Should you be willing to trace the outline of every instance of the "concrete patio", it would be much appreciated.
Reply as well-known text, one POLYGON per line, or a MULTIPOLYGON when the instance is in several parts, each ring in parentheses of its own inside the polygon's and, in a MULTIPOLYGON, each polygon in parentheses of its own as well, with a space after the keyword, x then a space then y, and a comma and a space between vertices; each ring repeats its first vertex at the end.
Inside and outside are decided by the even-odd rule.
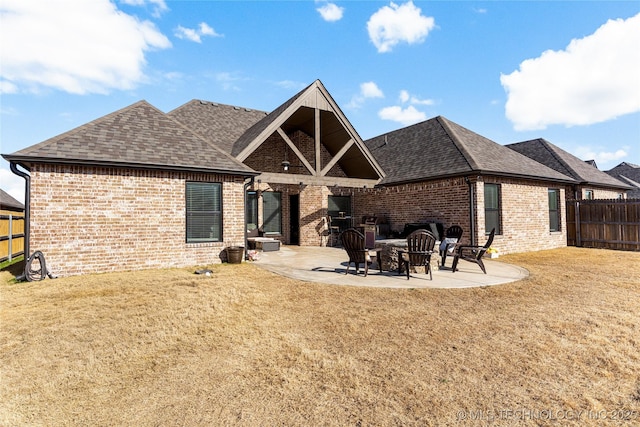
POLYGON ((357 277, 352 264, 348 275, 345 275, 348 257, 344 249, 329 247, 316 247, 282 246, 279 251, 259 253, 259 260, 254 262, 255 265, 278 274, 298 280, 338 285, 361 286, 384 288, 465 288, 498 285, 512 282, 528 277, 528 270, 495 260, 487 259, 485 263, 487 274, 483 274, 477 265, 464 261, 460 261, 457 272, 453 273, 450 268, 453 259, 447 258, 448 269, 433 269, 433 280, 423 273, 412 273, 410 280, 396 272, 384 271, 380 273, 375 263, 369 269, 368 276, 365 278, 362 267, 357 277))

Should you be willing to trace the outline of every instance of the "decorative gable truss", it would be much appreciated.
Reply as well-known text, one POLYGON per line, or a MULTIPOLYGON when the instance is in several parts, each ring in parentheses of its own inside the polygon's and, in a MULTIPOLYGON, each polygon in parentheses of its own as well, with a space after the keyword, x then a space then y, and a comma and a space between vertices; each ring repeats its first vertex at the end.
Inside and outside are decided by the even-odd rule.
POLYGON ((384 173, 359 136, 320 81, 317 80, 249 129, 234 145, 233 151, 237 159, 253 169, 263 173, 255 178, 272 183, 355 187, 374 186, 384 177, 384 173))

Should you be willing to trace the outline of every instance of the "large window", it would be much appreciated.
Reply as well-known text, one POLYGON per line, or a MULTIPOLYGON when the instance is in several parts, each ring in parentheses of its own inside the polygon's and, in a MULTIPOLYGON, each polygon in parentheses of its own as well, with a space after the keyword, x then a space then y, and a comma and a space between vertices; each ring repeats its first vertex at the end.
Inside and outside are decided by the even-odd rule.
POLYGON ((263 222, 264 234, 282 234, 282 213, 281 192, 262 192, 263 202, 263 213, 264 217, 263 222))
POLYGON ((222 241, 222 198, 221 183, 186 182, 186 243, 214 242, 222 241))
POLYGON ((549 213, 549 228, 551 232, 560 231, 560 210, 559 206, 560 202, 560 193, 558 189, 548 189, 549 213))
POLYGON ((328 196, 328 215, 332 217, 338 217, 342 213, 347 216, 351 215, 351 200, 350 196, 328 196))
POLYGON ((497 234, 501 234, 501 205, 500 200, 501 196, 500 191, 500 185, 496 184, 484 184, 485 219, 485 232, 489 234, 494 227, 497 234))
POLYGON ((253 191, 247 193, 246 209, 245 214, 245 218, 247 226, 247 230, 251 231, 258 228, 258 197, 257 192, 253 191))

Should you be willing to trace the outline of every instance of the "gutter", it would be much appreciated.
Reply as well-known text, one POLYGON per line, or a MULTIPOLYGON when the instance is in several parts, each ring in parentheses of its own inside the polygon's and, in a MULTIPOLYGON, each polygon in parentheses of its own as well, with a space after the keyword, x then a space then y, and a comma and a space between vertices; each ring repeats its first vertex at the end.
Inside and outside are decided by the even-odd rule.
POLYGON ((244 257, 245 261, 248 260, 248 244, 247 221, 247 203, 248 189, 253 186, 255 177, 251 176, 249 180, 244 183, 243 190, 243 199, 244 203, 243 205, 244 213, 243 217, 244 217, 243 225, 244 241, 244 257))
POLYGON ((13 173, 25 179, 25 201, 24 205, 25 209, 24 240, 24 256, 25 262, 30 256, 30 189, 30 175, 26 173, 19 170, 16 163, 12 161, 10 164, 10 168, 13 173))
POLYGON ((469 212, 471 243, 472 246, 476 245, 475 223, 474 208, 474 182, 467 176, 464 177, 465 181, 468 185, 469 189, 469 212))

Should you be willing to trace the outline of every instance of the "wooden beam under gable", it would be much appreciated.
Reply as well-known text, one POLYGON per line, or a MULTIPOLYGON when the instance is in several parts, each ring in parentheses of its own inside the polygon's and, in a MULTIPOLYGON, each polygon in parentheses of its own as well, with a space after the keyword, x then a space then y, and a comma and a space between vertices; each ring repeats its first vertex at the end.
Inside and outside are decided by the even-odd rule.
POLYGON ((340 159, 348 150, 355 143, 354 139, 350 139, 340 150, 332 159, 322 170, 320 174, 322 176, 326 176, 327 174, 340 159))
POLYGON ((307 169, 312 175, 316 175, 316 171, 314 169, 299 150, 282 129, 280 127, 276 130, 285 142, 292 150, 307 169))
POLYGON ((321 164, 321 130, 320 115, 320 111, 317 107, 315 110, 315 158, 316 174, 320 174, 322 165, 321 164))

